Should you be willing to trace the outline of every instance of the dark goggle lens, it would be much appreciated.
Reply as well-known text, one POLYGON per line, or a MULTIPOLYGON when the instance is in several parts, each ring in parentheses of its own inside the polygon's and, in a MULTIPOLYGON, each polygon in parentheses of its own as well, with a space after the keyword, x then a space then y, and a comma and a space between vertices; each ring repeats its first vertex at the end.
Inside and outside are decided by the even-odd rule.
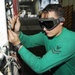
POLYGON ((44 22, 40 22, 40 26, 43 28, 46 27, 46 29, 50 30, 55 27, 54 26, 54 25, 53 21, 42 21, 44 22))

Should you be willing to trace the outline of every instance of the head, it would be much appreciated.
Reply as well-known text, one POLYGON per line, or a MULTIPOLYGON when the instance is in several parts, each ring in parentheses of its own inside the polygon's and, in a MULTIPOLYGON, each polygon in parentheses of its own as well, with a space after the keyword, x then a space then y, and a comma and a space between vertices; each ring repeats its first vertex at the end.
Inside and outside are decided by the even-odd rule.
POLYGON ((40 23, 42 26, 43 29, 49 38, 50 37, 57 36, 62 32, 63 24, 65 20, 63 16, 64 14, 63 7, 62 9, 61 5, 57 4, 50 4, 46 6, 42 11, 40 22, 40 23), (41 23, 41 22, 42 22, 43 23, 41 23))

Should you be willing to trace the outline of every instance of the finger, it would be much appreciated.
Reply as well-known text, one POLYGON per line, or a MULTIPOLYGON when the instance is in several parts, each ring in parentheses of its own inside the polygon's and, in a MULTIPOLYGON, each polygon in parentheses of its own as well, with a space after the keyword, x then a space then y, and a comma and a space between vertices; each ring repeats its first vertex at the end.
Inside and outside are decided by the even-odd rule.
POLYGON ((14 26, 17 20, 17 16, 13 16, 11 20, 10 18, 10 21, 12 25, 13 29, 14 27, 14 26))
POLYGON ((9 17, 8 24, 9 26, 10 24, 13 30, 14 24, 14 20, 13 22, 14 18, 9 17))
POLYGON ((17 20, 17 24, 18 22, 20 25, 20 21, 18 16, 17 20))
POLYGON ((17 21, 15 25, 15 29, 17 30, 14 31, 19 31, 21 23, 20 22, 19 18, 18 16, 17 21))
POLYGON ((11 25, 12 21, 11 17, 9 15, 8 20, 8 25, 11 25))
POLYGON ((11 31, 12 30, 8 30, 8 38, 11 43, 14 39, 15 38, 11 31))
POLYGON ((21 13, 20 11, 16 16, 19 17, 21 13))
POLYGON ((10 34, 14 36, 14 37, 18 35, 17 34, 11 30, 9 30, 10 34))
POLYGON ((12 25, 11 25, 10 21, 8 21, 7 26, 8 29, 12 29, 12 25))

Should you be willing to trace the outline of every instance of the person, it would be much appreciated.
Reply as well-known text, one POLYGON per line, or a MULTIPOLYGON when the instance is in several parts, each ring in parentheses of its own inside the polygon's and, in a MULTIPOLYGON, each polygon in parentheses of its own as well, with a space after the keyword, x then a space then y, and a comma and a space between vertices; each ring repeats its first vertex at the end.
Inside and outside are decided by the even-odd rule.
POLYGON ((75 35, 75 32, 74 32, 70 30, 69 30, 63 26, 65 21, 65 18, 62 16, 64 16, 64 12, 63 7, 59 4, 49 4, 42 10, 41 17, 42 18, 39 18, 40 27, 41 26, 43 31, 42 31, 38 33, 33 35, 27 35, 22 33, 24 32, 20 31, 20 24, 21 26, 19 19, 15 15, 10 21, 12 25, 12 29, 13 27, 15 28, 13 32, 11 29, 8 29, 8 33, 9 41, 10 42, 14 45, 19 54, 25 63, 34 71, 39 74, 43 73, 49 70, 54 74, 52 75, 75 75, 75 37, 74 39, 75 35), (34 55, 34 54, 30 52, 27 48, 38 46, 39 46, 41 45, 45 46, 46 52, 42 57, 34 55), (15 19, 17 18, 17 20, 15 19), (16 21, 16 25, 15 23, 16 21))

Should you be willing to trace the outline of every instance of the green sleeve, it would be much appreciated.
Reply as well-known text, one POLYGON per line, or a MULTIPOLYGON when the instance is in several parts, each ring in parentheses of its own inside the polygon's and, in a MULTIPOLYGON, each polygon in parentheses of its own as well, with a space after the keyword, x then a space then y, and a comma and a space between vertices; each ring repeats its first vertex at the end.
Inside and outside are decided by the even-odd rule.
POLYGON ((41 56, 39 59, 39 57, 34 55, 34 54, 30 52, 23 46, 18 52, 24 61, 37 73, 42 73, 48 70, 49 70, 57 65, 58 65, 66 61, 72 57, 74 52, 75 52, 73 48, 75 48, 73 42, 70 41, 68 44, 68 42, 60 43, 55 46, 54 49, 56 52, 53 51, 53 49, 52 49, 49 51, 44 55, 43 55, 42 59, 41 56), (58 50, 56 46, 60 46, 59 47, 58 50))
POLYGON ((43 45, 44 44, 43 39, 43 35, 41 31, 40 33, 33 35, 26 35, 21 32, 20 33, 19 38, 23 45, 27 48, 36 46, 43 45))

